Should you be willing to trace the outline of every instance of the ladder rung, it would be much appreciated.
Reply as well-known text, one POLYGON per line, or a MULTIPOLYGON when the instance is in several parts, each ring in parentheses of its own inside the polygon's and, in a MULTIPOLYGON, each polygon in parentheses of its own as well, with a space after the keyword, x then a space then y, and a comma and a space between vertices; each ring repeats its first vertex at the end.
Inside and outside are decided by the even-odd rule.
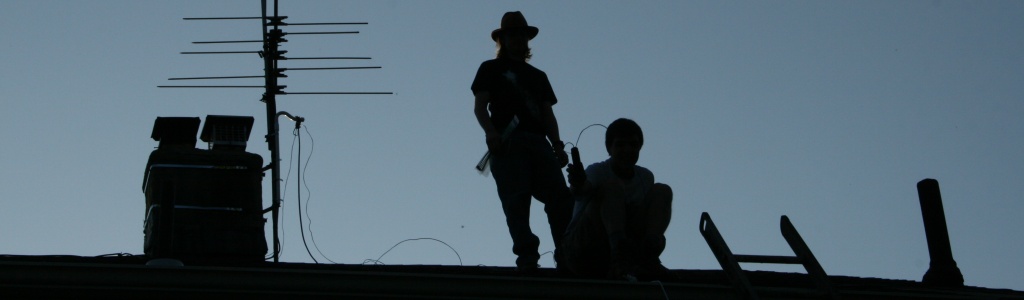
POLYGON ((764 294, 767 296, 777 295, 780 296, 788 296, 787 298, 795 296, 812 297, 819 298, 825 295, 829 294, 825 291, 814 289, 787 288, 771 287, 759 287, 751 287, 760 294, 764 294))
POLYGON ((798 257, 794 256, 777 256, 755 255, 744 255, 736 254, 734 256, 737 262, 744 263, 759 263, 782 264, 802 264, 802 261, 798 257))

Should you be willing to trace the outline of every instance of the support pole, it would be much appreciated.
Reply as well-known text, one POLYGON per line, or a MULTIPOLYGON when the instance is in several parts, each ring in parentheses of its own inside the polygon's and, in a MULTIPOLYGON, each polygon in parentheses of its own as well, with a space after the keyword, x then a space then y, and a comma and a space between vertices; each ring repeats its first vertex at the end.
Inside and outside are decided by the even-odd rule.
POLYGON ((938 182, 933 179, 924 179, 917 184, 919 198, 931 262, 930 267, 923 277, 922 282, 928 285, 954 287, 963 286, 963 276, 952 256, 951 249, 938 182))
MULTIPOLYGON (((273 252, 273 262, 279 262, 280 245, 278 229, 280 200, 280 171, 279 138, 276 119, 276 95, 278 91, 276 65, 276 60, 278 49, 278 36, 272 35, 268 32, 267 1, 262 0, 264 51, 265 85, 266 91, 263 96, 263 100, 266 104, 268 133, 266 137, 271 156, 272 182, 272 198, 273 252)), ((277 18, 276 1, 275 6, 274 17, 277 18)))

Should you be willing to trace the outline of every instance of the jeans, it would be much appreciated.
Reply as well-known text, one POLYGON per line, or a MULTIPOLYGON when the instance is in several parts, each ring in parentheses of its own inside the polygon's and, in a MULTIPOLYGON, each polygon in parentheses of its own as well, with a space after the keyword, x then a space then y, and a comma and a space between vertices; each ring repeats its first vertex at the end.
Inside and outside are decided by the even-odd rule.
POLYGON ((517 263, 535 264, 538 255, 539 239, 531 230, 529 220, 530 214, 531 196, 544 204, 553 241, 556 248, 555 255, 556 262, 561 263, 558 249, 571 217, 574 204, 574 199, 567 186, 557 159, 551 146, 543 135, 518 131, 513 131, 503 144, 504 150, 501 154, 492 157, 491 168, 513 242, 513 253, 520 257, 517 263))

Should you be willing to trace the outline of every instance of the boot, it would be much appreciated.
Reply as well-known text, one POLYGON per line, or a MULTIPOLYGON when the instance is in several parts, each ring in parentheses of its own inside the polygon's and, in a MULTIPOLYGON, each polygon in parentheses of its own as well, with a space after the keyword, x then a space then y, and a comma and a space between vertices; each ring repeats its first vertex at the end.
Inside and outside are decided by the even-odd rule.
POLYGON ((640 245, 640 250, 638 256, 638 264, 637 275, 640 280, 646 281, 661 280, 661 281, 668 280, 679 279, 674 273, 663 265, 660 260, 660 255, 663 251, 666 243, 663 235, 645 237, 640 245))
POLYGON ((573 276, 571 271, 565 263, 565 259, 562 255, 562 251, 560 249, 556 249, 553 253, 555 260, 556 268, 556 276, 563 278, 569 278, 573 276))
POLYGON ((540 256, 535 254, 533 255, 522 255, 517 258, 516 263, 516 270, 521 273, 525 275, 531 275, 537 272, 539 267, 538 263, 540 256))

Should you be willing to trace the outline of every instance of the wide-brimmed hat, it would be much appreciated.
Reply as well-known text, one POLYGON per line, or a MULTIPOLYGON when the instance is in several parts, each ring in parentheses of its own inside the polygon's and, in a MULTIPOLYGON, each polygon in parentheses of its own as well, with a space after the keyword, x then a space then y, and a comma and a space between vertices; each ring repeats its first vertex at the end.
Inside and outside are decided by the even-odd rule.
POLYGON ((500 28, 493 31, 491 35, 493 41, 497 41, 500 35, 507 31, 517 31, 521 30, 526 32, 528 35, 528 39, 533 39, 538 34, 539 30, 537 27, 529 26, 522 13, 518 11, 504 13, 506 14, 502 17, 500 28))

